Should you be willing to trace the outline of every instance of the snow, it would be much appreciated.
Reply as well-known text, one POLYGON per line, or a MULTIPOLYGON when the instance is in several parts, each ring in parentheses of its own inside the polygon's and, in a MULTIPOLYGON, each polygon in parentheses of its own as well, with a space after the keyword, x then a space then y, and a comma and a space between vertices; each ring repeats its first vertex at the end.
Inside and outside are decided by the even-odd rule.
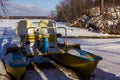
MULTIPOLYGON (((61 23, 57 23, 57 27, 65 27, 67 31, 67 36, 78 37, 81 36, 93 36, 91 37, 95 36, 98 37, 103 36, 107 36, 110 37, 108 36, 115 37, 120 37, 120 35, 112 35, 99 33, 92 32, 87 30, 88 29, 79 28, 75 28, 67 26, 61 23)), ((65 30, 61 28, 62 29, 57 29, 57 33, 61 33, 63 35, 61 36, 66 36, 65 34, 65 30)))
MULTIPOLYGON (((21 20, 24 20, 22 19, 1 19, 0 22, 0 27, 10 27, 15 28, 16 27, 18 22, 21 20)), ((37 23, 41 20, 38 19, 32 19, 32 22, 34 23, 35 22, 37 23)), ((35 25, 35 24, 32 24, 34 25, 35 25)))
MULTIPOLYGON (((88 51, 92 53, 100 56, 104 58, 103 59, 98 65, 96 69, 93 73, 94 76, 90 78, 92 79, 90 80, 120 80, 120 68, 119 70, 120 66, 120 38, 108 39, 84 39, 78 38, 80 39, 69 38, 67 41, 69 42, 76 43, 80 44, 81 48, 82 49, 88 51)), ((19 38, 15 39, 16 35, 15 36, 15 31, 16 23, 20 20, 11 20, 7 19, 5 20, 1 20, 0 23, 0 52, 2 53, 0 53, 2 56, 3 50, 2 52, 4 44, 11 41, 11 43, 15 43, 13 42, 19 40, 19 38)), ((107 36, 110 34, 102 34, 90 32, 84 29, 74 28, 66 26, 62 24, 57 24, 57 26, 66 27, 68 32, 67 31, 68 36, 107 36)), ((71 80, 70 78, 63 76, 63 73, 59 72, 60 71, 55 72, 57 70, 54 69, 53 70, 48 70, 48 73, 47 72, 46 70, 42 69, 45 73, 47 73, 47 77, 48 76, 55 75, 57 73, 57 75, 61 75, 59 77, 63 78, 62 80, 68 79, 66 80, 71 80), (50 73, 50 71, 54 71, 55 73, 50 73)), ((57 31, 59 32, 57 33, 62 33, 60 34, 65 35, 64 31, 61 29, 57 31)), ((34 22, 39 22, 39 20, 31 20, 34 22)), ((62 41, 60 38, 59 41, 62 41)), ((111 36, 115 36, 117 35, 113 35, 111 36)), ((55 78, 56 80, 58 79, 56 78, 55 78)))

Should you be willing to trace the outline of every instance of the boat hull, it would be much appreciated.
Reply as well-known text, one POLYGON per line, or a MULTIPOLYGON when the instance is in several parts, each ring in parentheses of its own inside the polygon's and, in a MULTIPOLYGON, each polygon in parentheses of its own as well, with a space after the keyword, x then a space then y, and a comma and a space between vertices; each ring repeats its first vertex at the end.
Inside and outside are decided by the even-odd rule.
MULTIPOLYGON (((76 71, 84 75, 91 75, 91 74, 95 69, 97 65, 100 60, 86 60, 83 58, 69 54, 65 53, 67 54, 57 54, 51 55, 51 58, 56 61, 66 66, 70 67, 76 71)), ((101 58, 98 56, 94 56, 96 55, 89 54, 89 55, 94 57, 95 58, 101 58)))
POLYGON ((16 80, 20 80, 22 75, 23 75, 26 70, 26 67, 18 67, 20 68, 11 67, 9 64, 5 63, 6 69, 6 70, 8 73, 16 78, 16 80))
POLYGON ((16 80, 21 80, 22 75, 23 75, 26 70, 27 65, 28 65, 25 58, 19 50, 22 48, 16 47, 8 47, 10 48, 6 48, 6 52, 4 54, 4 62, 6 70, 6 72, 8 72, 11 76, 11 78, 14 78, 16 80))

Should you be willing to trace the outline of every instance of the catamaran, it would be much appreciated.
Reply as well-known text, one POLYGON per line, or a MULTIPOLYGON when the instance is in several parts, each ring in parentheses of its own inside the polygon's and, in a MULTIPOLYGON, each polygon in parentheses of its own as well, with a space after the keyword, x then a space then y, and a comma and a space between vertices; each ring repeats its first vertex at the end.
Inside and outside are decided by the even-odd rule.
POLYGON ((63 39, 64 43, 59 43, 57 40, 58 35, 57 34, 57 29, 62 28, 65 32, 66 37, 67 35, 67 31, 65 27, 56 27, 55 22, 54 22, 51 20, 41 20, 38 25, 38 27, 35 27, 33 26, 31 21, 29 20, 22 20, 18 22, 18 25, 16 29, 17 32, 16 33, 20 38, 20 46, 10 46, 6 45, 5 49, 4 56, 8 56, 12 55, 13 57, 13 62, 5 61, 6 68, 9 73, 17 78, 17 80, 20 80, 21 75, 25 72, 26 66, 28 65, 23 58, 29 57, 30 58, 36 56, 46 56, 51 58, 56 61, 73 69, 77 71, 82 74, 87 75, 91 75, 91 74, 95 69, 100 60, 102 60, 102 57, 96 55, 83 50, 80 48, 80 44, 69 43, 67 40, 67 36, 64 40, 63 39), (19 77, 18 75, 19 73, 19 77))

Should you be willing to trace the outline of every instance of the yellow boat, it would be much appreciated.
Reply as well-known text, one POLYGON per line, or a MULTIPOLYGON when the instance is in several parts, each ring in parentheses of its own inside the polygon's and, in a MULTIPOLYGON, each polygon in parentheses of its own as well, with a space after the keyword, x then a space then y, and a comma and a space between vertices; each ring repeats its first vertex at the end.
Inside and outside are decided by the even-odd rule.
POLYGON ((99 61, 103 59, 102 58, 98 56, 95 55, 83 50, 77 49, 70 49, 64 54, 55 54, 51 55, 51 58, 56 61, 66 66, 70 67, 76 71, 82 74, 87 75, 91 75, 91 74, 95 69, 99 61))

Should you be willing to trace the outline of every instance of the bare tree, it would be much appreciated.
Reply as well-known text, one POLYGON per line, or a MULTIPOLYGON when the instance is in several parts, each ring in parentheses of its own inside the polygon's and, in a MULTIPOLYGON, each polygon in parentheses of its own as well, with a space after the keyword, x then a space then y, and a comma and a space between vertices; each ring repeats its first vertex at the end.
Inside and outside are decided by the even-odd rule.
POLYGON ((9 0, 0 0, 0 6, 3 12, 6 13, 6 9, 7 1, 9 0))
POLYGON ((78 22, 78 18, 79 18, 84 14, 88 14, 89 13, 89 9, 95 6, 98 6, 99 1, 98 0, 92 1, 94 0, 61 0, 60 4, 56 7, 57 15, 57 17, 58 19, 67 21, 68 23, 72 23, 77 20, 78 22))

